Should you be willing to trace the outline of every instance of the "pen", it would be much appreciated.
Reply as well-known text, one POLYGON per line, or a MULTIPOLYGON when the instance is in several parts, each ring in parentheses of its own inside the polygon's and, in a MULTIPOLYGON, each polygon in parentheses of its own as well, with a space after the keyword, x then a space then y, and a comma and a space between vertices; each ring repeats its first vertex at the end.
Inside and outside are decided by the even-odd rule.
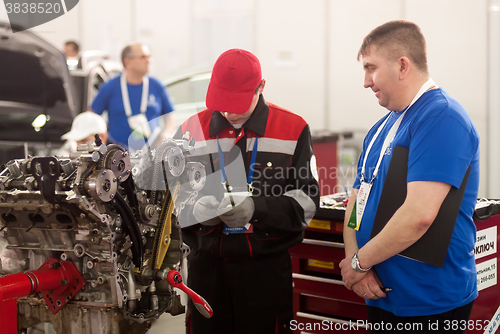
POLYGON ((392 289, 390 288, 384 287, 380 287, 381 290, 385 293, 392 291, 392 289))
POLYGON ((343 199, 343 205, 346 207, 348 203, 349 199, 349 196, 348 189, 349 188, 345 187, 346 197, 344 201, 343 199))
POLYGON ((232 207, 235 207, 235 203, 232 195, 231 194, 232 187, 226 182, 222 182, 226 189, 229 197, 230 201, 232 207))

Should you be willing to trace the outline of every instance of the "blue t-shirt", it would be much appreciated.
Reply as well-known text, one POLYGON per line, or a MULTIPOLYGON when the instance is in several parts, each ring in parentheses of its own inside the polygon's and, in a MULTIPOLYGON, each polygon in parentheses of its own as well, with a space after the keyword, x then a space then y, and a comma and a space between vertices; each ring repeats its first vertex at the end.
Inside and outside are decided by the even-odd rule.
MULTIPOLYGON (((106 109, 108 112, 108 130, 110 141, 115 142, 127 148, 129 145, 129 137, 133 131, 130 128, 123 103, 120 82, 120 75, 101 85, 101 87, 91 106, 92 110, 98 114, 102 114, 106 109)), ((152 131, 159 125, 158 117, 173 111, 173 107, 166 90, 160 82, 156 79, 149 77, 149 92, 146 116, 148 120, 152 131)), ((132 112, 132 116, 140 113, 140 107, 142 95, 142 83, 138 85, 127 84, 132 112)))
MULTIPOLYGON (((475 260, 473 251, 476 237, 476 229, 472 217, 475 208, 479 183, 479 138, 476 130, 464 108, 441 88, 425 92, 406 113, 394 139, 382 161, 378 175, 375 179, 368 199, 360 228, 356 234, 358 245, 361 249, 369 240, 380 197, 389 165, 392 151, 395 146, 401 146, 409 149, 407 182, 418 181, 435 181, 451 184, 454 188, 459 188, 469 165, 471 171, 444 265, 440 268, 398 255, 392 257, 374 266, 384 285, 393 289, 386 297, 376 300, 367 300, 368 305, 381 308, 400 316, 421 316, 442 313, 464 305, 475 299, 478 295, 475 260)), ((390 129, 401 113, 391 112, 375 124, 364 139, 363 150, 358 163, 358 174, 353 187, 360 189, 360 173, 366 149, 377 130, 384 120, 390 118, 373 145, 367 159, 365 179, 370 180, 378 159, 383 142, 390 129)))

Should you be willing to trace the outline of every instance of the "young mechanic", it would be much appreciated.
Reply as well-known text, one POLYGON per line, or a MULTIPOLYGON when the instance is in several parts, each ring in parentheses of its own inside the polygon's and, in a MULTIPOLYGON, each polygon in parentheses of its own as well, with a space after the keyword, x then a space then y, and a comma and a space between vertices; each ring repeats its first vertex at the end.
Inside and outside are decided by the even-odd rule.
POLYGON ((302 241, 304 230, 314 215, 319 202, 319 187, 315 176, 316 169, 309 126, 300 116, 264 100, 263 93, 266 82, 262 77, 260 62, 252 53, 239 49, 232 49, 221 54, 215 63, 206 98, 207 108, 186 121, 175 136, 179 137, 188 130, 196 140, 196 149, 192 160, 203 162, 207 172, 207 182, 195 204, 184 209, 179 222, 183 228, 183 240, 192 248, 188 260, 188 284, 208 301, 214 312, 212 319, 205 319, 189 304, 186 324, 188 333, 245 333, 252 334, 291 333, 290 322, 293 318, 292 303, 292 268, 288 248, 302 241))

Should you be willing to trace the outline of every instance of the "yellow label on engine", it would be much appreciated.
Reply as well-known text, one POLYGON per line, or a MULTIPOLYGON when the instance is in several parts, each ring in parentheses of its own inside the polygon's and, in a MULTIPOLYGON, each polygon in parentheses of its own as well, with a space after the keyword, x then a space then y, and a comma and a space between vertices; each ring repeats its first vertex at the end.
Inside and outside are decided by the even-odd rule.
POLYGON ((332 262, 316 260, 309 259, 308 261, 308 265, 314 267, 315 267, 334 270, 334 262, 332 262))
POLYGON ((315 219, 311 220, 309 227, 312 228, 327 230, 330 230, 331 228, 331 222, 326 220, 320 220, 315 219))

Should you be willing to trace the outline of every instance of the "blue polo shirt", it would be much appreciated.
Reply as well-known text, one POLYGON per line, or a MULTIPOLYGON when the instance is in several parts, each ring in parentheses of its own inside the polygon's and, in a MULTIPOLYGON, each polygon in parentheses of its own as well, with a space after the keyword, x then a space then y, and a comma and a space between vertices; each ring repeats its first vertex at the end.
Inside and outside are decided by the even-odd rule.
MULTIPOLYGON (((368 199, 360 228, 355 235, 360 248, 369 241, 373 224, 394 146, 401 146, 409 149, 407 182, 420 181, 435 181, 451 184, 454 188, 459 188, 469 165, 471 170, 468 182, 448 250, 444 266, 440 268, 398 255, 392 257, 381 263, 374 266, 384 285, 393 289, 386 297, 376 300, 367 300, 368 305, 381 308, 399 316, 421 316, 442 313, 467 304, 478 296, 475 260, 473 251, 476 237, 476 229, 472 217, 477 199, 479 180, 479 136, 469 116, 462 106, 440 88, 424 93, 405 114, 395 138, 383 158, 379 173, 375 179, 368 199)), ((358 174, 353 188, 360 188, 360 172, 367 147, 380 125, 388 117, 388 121, 373 145, 367 159, 366 168, 366 179, 370 180, 378 159, 383 142, 390 129, 401 113, 391 112, 375 124, 366 136, 358 165, 358 174)))
MULTIPOLYGON (((120 84, 120 75, 101 85, 97 95, 91 105, 91 109, 98 114, 102 114, 106 109, 108 112, 108 130, 110 141, 115 142, 127 148, 129 145, 129 138, 132 132, 129 126, 123 103, 120 84)), ((158 117, 173 111, 173 107, 169 97, 165 88, 156 78, 149 77, 149 92, 146 116, 148 120, 152 131, 159 125, 158 117)), ((132 116, 140 113, 140 107, 142 95, 142 83, 138 85, 127 84, 132 112, 132 116)))

